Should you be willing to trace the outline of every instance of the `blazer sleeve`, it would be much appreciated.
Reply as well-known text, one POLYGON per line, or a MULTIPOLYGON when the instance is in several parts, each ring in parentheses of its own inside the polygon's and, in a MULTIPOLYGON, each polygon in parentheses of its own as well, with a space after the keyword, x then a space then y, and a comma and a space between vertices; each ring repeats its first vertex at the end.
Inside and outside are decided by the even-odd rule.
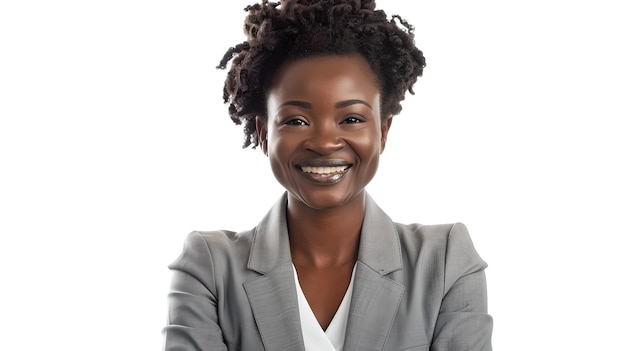
POLYGON ((458 223, 453 226, 449 232, 445 256, 444 287, 444 295, 436 323, 430 351, 466 350, 471 351, 492 351, 491 338, 493 324, 492 319, 487 310, 487 294, 485 272, 487 265, 480 257, 474 248, 467 230, 463 224, 458 223))
POLYGON ((163 351, 194 351, 227 350, 218 320, 216 290, 211 252, 204 238, 197 232, 191 232, 185 242, 182 254, 169 266, 172 273, 171 285, 168 297, 168 315, 167 326, 163 329, 164 341, 163 351))

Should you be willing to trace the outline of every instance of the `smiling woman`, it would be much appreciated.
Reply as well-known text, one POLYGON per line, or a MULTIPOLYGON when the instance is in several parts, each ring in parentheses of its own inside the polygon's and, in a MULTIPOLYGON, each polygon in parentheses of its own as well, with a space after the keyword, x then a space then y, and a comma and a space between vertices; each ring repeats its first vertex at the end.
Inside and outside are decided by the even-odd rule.
POLYGON ((374 0, 286 1, 279 4, 266 1, 246 8, 249 13, 244 26, 249 40, 229 49, 219 67, 224 68, 233 59, 223 91, 233 122, 244 125, 245 146, 260 146, 285 194, 255 228, 245 232, 217 231, 190 233, 180 256, 170 267, 173 273, 168 323, 164 330, 166 350, 487 350, 491 349, 492 320, 487 311, 485 273, 486 263, 478 256, 463 224, 430 225, 394 223, 375 203, 364 189, 375 176, 394 116, 402 110, 400 104, 425 67, 425 59, 414 43, 412 26, 396 15, 389 20, 383 10, 376 10, 374 0))
POLYGON ((379 156, 384 148, 387 133, 392 119, 389 115, 382 122, 380 107, 380 91, 376 79, 367 62, 359 55, 344 56, 326 56, 303 59, 290 64, 279 76, 274 86, 270 89, 267 100, 267 122, 260 118, 256 119, 261 148, 268 157, 276 178, 287 189, 289 206, 303 205, 315 209, 337 208, 347 205, 356 206, 354 214, 362 212, 364 196, 363 190, 377 172, 379 156))

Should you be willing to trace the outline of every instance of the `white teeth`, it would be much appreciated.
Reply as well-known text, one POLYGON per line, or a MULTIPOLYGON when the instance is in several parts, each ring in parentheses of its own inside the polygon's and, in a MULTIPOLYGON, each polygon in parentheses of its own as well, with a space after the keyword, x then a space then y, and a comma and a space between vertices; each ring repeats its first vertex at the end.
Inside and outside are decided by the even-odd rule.
POLYGON ((344 171, 349 167, 347 166, 337 166, 333 167, 302 167, 302 171, 307 173, 324 174, 330 174, 339 173, 344 171))

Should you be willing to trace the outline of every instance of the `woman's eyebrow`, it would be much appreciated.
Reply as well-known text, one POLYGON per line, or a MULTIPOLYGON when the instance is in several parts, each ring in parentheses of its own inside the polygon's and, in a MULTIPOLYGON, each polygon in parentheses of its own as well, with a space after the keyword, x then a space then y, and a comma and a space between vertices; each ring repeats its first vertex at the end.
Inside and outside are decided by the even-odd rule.
POLYGON ((372 108, 371 105, 366 102, 362 100, 356 99, 350 99, 352 100, 347 100, 339 102, 334 106, 337 108, 343 108, 352 105, 357 104, 361 104, 365 105, 371 109, 372 108))
MULTIPOLYGON (((362 104, 372 109, 371 105, 365 101, 358 99, 351 99, 349 100, 341 101, 335 104, 335 108, 343 108, 351 105, 358 104, 362 104)), ((303 101, 291 100, 283 103, 278 107, 288 106, 286 105, 296 106, 304 108, 311 109, 313 104, 303 101)))
POLYGON ((279 105, 281 106, 278 107, 281 107, 289 105, 296 106, 304 108, 311 109, 312 107, 312 105, 311 104, 307 102, 294 100, 289 100, 291 101, 287 101, 279 105))

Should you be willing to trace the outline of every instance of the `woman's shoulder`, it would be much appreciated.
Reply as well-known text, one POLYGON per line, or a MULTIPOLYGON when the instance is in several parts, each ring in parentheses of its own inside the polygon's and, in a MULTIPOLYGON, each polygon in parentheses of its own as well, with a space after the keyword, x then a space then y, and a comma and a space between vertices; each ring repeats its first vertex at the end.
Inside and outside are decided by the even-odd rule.
POLYGON ((428 225, 417 223, 406 224, 393 222, 401 239, 412 240, 418 240, 423 243, 438 246, 446 246, 449 240, 452 239, 456 242, 458 241, 465 242, 471 242, 471 241, 467 227, 462 222, 441 224, 432 224, 428 225))
POLYGON ((214 266, 225 267, 232 266, 237 262, 245 262, 249 255, 253 234, 253 230, 238 232, 226 230, 217 230, 213 231, 193 231, 188 234, 184 241, 182 251, 178 257, 170 266, 170 268, 199 266, 201 267, 214 266))
POLYGON ((252 239, 253 230, 250 230, 238 232, 227 230, 217 230, 213 231, 193 231, 188 234, 184 241, 183 248, 183 252, 188 251, 208 251, 212 253, 223 252, 227 252, 231 250, 235 250, 242 246, 249 246, 252 239))
POLYGON ((215 230, 213 231, 193 231, 188 234, 185 240, 185 245, 186 243, 197 245, 201 244, 213 247, 221 247, 225 249, 229 247, 239 245, 251 241, 252 234, 254 230, 248 230, 239 232, 228 230, 215 230))
POLYGON ((463 266, 466 268, 479 269, 484 268, 488 265, 481 258, 475 248, 467 228, 462 222, 455 223, 426 225, 416 223, 410 224, 393 223, 396 227, 401 244, 409 255, 434 255, 438 256, 448 264, 463 266))

